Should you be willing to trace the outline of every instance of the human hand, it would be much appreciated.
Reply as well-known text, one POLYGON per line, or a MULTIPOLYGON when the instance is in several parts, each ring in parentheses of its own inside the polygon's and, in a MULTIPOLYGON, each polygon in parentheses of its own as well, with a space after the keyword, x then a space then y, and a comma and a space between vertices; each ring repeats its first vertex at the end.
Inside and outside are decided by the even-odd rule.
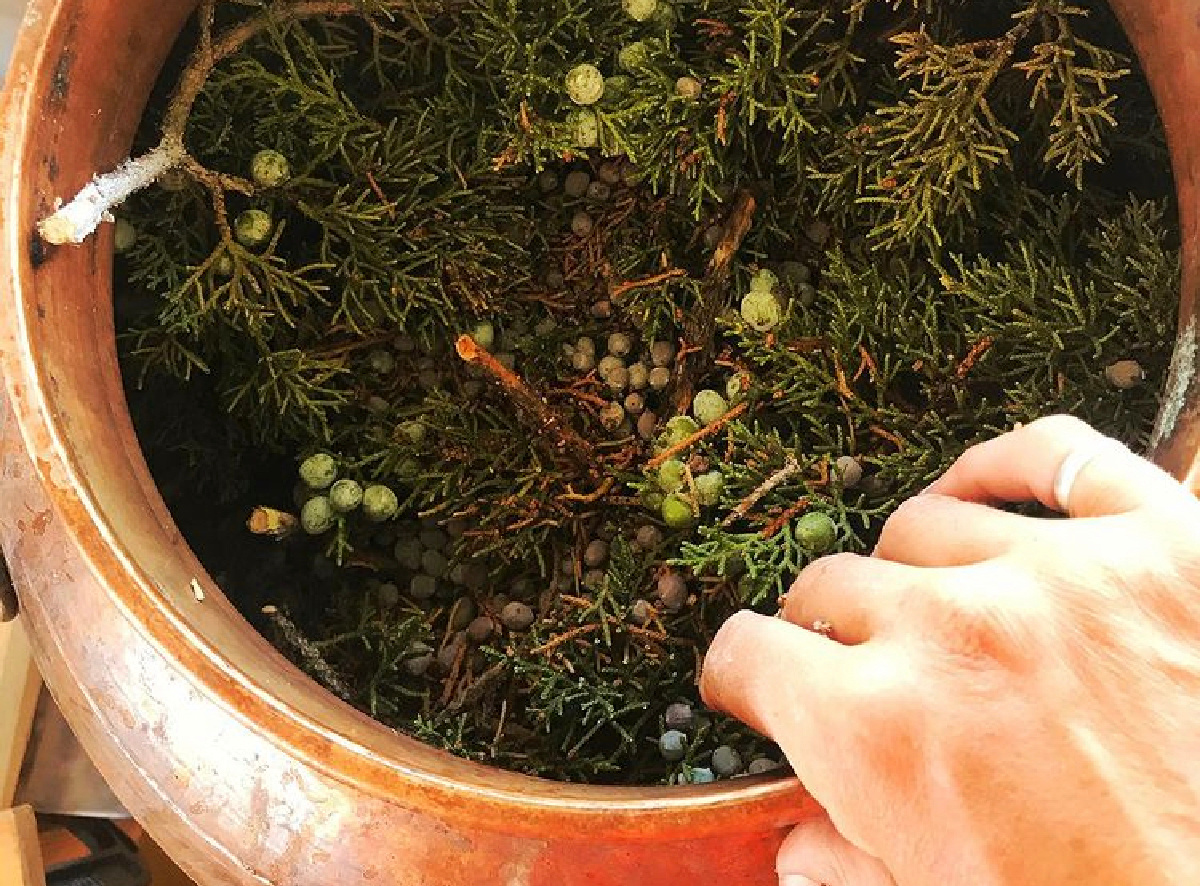
POLYGON ((707 704, 737 716, 779 742, 800 780, 829 815, 797 826, 780 851, 777 865, 783 886, 1028 886, 1074 884, 1109 886, 1200 883, 1200 503, 1169 475, 1073 418, 1056 415, 974 447, 924 493, 903 504, 886 524, 874 557, 839 554, 813 563, 796 579, 780 619, 740 612, 721 629, 709 650, 700 685, 707 704), (1070 512, 1068 520, 1028 518, 999 510, 991 505, 1025 499, 1070 512), (806 629, 819 620, 833 625, 832 638, 806 629))

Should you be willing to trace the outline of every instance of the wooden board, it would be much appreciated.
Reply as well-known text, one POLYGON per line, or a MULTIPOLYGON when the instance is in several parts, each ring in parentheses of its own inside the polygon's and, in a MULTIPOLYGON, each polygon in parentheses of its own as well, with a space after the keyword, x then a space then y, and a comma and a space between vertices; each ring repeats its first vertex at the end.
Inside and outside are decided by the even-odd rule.
POLYGON ((20 618, 0 625, 0 809, 6 809, 12 806, 20 772, 32 726, 41 680, 32 658, 31 649, 20 618))
POLYGON ((5 886, 45 886, 44 870, 40 852, 36 820, 32 808, 27 805, 0 811, 0 870, 3 874, 5 886), (15 874, 15 880, 9 879, 15 874))
POLYGON ((144 836, 138 842, 139 855, 151 877, 151 886, 197 886, 194 882, 181 872, 172 860, 148 836, 144 836))

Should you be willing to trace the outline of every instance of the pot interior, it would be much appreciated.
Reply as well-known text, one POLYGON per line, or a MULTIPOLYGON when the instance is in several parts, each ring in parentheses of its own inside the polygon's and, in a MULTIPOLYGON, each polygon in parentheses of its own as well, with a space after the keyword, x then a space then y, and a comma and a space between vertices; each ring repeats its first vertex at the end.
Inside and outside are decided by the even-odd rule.
POLYGON ((34 10, 45 16, 18 47, 15 72, 24 86, 11 110, 19 126, 6 150, 22 173, 8 203, 19 213, 9 229, 19 310, 16 339, 21 377, 9 373, 18 421, 80 548, 111 601, 169 662, 187 674, 199 692, 219 697, 233 718, 248 720, 280 746, 375 795, 399 797, 428 792, 448 801, 447 816, 496 822, 486 810, 495 804, 525 810, 525 826, 536 829, 542 816, 603 815, 613 828, 640 832, 658 814, 664 828, 693 834, 752 830, 765 822, 795 820, 806 801, 797 784, 784 780, 754 779, 702 788, 608 788, 560 784, 474 764, 392 732, 334 697, 285 660, 230 604, 181 536, 148 470, 129 415, 115 349, 111 224, 78 247, 48 247, 31 234, 37 221, 52 212, 56 200, 74 194, 96 171, 112 169, 127 156, 152 88, 176 37, 195 5, 193 0, 140 0, 120 5, 35 0, 34 10))

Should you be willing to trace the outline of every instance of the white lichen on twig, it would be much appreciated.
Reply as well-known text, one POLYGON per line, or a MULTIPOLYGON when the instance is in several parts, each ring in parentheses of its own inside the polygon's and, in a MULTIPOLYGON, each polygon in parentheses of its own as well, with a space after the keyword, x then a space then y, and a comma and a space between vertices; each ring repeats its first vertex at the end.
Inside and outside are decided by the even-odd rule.
POLYGON ((208 171, 188 155, 183 138, 190 112, 214 67, 264 30, 308 17, 349 15, 363 11, 358 3, 345 0, 275 0, 255 17, 232 26, 217 39, 213 33, 214 2, 207 0, 201 6, 200 43, 181 76, 175 92, 167 107, 161 143, 148 153, 124 163, 113 171, 97 175, 71 200, 37 224, 38 233, 46 242, 56 245, 81 243, 105 221, 112 219, 112 212, 134 193, 152 184, 168 171, 178 166, 186 166, 190 173, 205 183, 213 193, 218 218, 224 223, 223 188, 232 186, 246 193, 252 193, 253 188, 236 178, 208 171))
POLYGON ((353 698, 353 694, 341 678, 325 658, 318 647, 300 631, 297 625, 274 605, 265 605, 261 610, 279 631, 284 642, 298 654, 308 672, 314 676, 329 690, 347 702, 353 698))
POLYGON ((96 176, 68 203, 62 206, 38 224, 38 232, 49 244, 81 243, 97 229, 103 221, 112 221, 112 211, 123 203, 130 195, 154 183, 166 172, 182 162, 186 154, 182 141, 166 138, 158 147, 136 159, 127 161, 111 172, 96 176))

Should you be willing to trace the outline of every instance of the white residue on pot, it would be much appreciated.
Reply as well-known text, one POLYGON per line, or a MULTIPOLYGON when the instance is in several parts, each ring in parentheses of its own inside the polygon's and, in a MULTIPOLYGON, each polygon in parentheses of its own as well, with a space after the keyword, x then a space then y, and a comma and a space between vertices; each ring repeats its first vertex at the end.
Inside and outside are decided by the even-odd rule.
POLYGON ((1191 316, 1183 333, 1178 337, 1168 372, 1166 389, 1159 415, 1150 443, 1150 450, 1157 449, 1163 440, 1171 435, 1186 404, 1188 392, 1195 378, 1197 369, 1196 363, 1198 346, 1196 337, 1195 318, 1191 316))

